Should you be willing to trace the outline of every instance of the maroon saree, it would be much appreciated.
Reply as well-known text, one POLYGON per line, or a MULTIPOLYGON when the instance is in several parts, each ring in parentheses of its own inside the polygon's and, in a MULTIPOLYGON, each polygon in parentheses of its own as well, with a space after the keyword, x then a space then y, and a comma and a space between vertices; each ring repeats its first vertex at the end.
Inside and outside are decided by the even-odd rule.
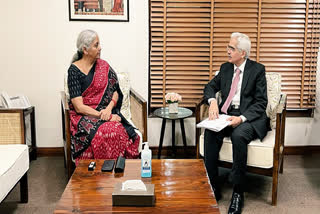
POLYGON ((112 111, 113 114, 117 114, 122 118, 122 122, 110 122, 101 120, 97 118, 77 114, 71 102, 69 103, 70 107, 70 120, 71 142, 71 150, 73 158, 75 159, 77 164, 80 159, 115 159, 120 155, 126 158, 138 158, 138 147, 140 138, 134 131, 132 126, 125 119, 120 112, 123 97, 116 74, 105 60, 98 59, 96 63, 93 79, 89 86, 82 92, 83 103, 99 111, 107 107, 111 100, 114 92, 118 91, 119 97, 117 104, 112 111))

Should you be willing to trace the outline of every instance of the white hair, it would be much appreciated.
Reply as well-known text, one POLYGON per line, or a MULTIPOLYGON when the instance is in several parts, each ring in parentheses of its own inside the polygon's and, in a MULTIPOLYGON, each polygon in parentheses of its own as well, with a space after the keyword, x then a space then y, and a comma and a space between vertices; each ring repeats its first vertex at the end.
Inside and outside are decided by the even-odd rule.
POLYGON ((251 44, 250 38, 245 34, 237 32, 235 32, 231 34, 231 38, 236 38, 238 42, 237 45, 237 49, 241 51, 245 51, 246 55, 245 58, 249 58, 250 54, 251 44))
POLYGON ((76 45, 77 47, 77 53, 75 54, 74 55, 72 59, 72 63, 82 58, 83 50, 84 46, 87 50, 89 48, 92 43, 97 37, 98 36, 96 32, 92 30, 85 30, 81 32, 80 32, 79 36, 78 36, 76 45))

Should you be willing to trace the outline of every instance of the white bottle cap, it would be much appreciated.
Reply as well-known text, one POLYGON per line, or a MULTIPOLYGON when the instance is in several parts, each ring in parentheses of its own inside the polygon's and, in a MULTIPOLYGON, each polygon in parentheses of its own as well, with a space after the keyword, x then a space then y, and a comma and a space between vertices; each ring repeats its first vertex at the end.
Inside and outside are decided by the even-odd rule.
POLYGON ((144 142, 144 150, 148 150, 149 148, 148 142, 144 142))

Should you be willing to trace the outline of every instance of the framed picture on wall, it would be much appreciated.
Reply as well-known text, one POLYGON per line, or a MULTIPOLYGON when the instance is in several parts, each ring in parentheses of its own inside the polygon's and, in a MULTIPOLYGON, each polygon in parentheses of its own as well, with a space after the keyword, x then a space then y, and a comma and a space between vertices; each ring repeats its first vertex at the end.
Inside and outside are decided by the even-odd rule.
POLYGON ((69 0, 69 20, 72 21, 112 21, 129 22, 129 0, 69 0))

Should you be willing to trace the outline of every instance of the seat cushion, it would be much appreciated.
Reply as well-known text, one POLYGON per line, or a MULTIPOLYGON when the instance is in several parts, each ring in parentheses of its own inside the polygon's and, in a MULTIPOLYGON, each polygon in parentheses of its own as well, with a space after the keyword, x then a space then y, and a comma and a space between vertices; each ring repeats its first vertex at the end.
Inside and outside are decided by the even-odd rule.
POLYGON ((29 157, 28 146, 23 144, 12 144, 10 145, 0 145, 0 185, 0 203, 4 199, 11 190, 22 177, 29 169, 29 157))
MULTIPOLYGON (((266 137, 264 138, 262 142, 258 139, 255 140, 251 142, 248 146, 248 156, 247 165, 250 166, 264 168, 269 168, 273 167, 273 153, 275 141, 275 130, 273 129, 274 130, 268 132, 266 137)), ((232 146, 231 139, 227 136, 224 140, 222 147, 219 154, 219 160, 228 162, 232 163, 232 146)), ((199 147, 201 156, 204 156, 204 135, 203 133, 200 137, 199 147)))

